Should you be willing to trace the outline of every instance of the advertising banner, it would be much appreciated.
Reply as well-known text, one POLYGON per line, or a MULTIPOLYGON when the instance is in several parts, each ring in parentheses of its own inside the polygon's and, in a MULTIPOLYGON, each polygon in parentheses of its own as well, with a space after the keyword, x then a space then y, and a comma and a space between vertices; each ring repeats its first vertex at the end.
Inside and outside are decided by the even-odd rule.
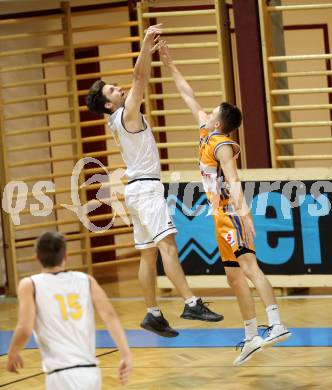
MULTIPOLYGON (((256 255, 260 266, 267 275, 279 275, 332 274, 332 217, 331 213, 332 181, 278 181, 276 182, 246 182, 242 183, 247 202, 251 207, 256 233, 255 243, 256 249, 256 255)), ((209 213, 209 205, 203 189, 201 183, 171 183, 165 185, 165 193, 172 216, 178 231, 176 238, 180 261, 184 270, 187 275, 224 275, 224 270, 220 258, 216 241, 213 218, 209 213)), ((158 259, 158 275, 165 275, 159 258, 158 259)))

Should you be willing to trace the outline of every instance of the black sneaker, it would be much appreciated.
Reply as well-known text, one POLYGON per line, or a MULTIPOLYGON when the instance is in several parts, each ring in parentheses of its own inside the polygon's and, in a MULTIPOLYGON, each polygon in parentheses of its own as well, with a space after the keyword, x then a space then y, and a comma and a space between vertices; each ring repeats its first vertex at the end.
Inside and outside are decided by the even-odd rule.
POLYGON ((220 314, 215 313, 212 311, 207 307, 207 303, 203 302, 201 298, 200 297, 197 301, 196 305, 191 307, 187 304, 186 303, 181 317, 181 318, 194 320, 198 320, 212 322, 218 322, 224 319, 224 316, 220 314))
POLYGON ((153 316, 153 314, 149 313, 147 313, 143 321, 140 325, 143 329, 150 331, 164 337, 169 337, 169 338, 178 336, 179 332, 174 329, 170 327, 168 321, 164 318, 162 314, 158 317, 153 316))

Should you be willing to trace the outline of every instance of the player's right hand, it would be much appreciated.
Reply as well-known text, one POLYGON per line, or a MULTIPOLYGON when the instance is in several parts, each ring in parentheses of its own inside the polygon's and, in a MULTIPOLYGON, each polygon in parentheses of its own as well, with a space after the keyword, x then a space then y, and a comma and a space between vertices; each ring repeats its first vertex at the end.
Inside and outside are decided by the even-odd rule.
POLYGON ((18 373, 18 369, 24 368, 23 367, 23 361, 20 355, 19 354, 16 354, 12 355, 8 355, 7 367, 7 371, 12 372, 18 373))
POLYGON ((122 385, 125 385, 128 381, 129 376, 132 370, 133 365, 132 361, 132 357, 131 354, 122 358, 120 362, 119 369, 119 380, 122 385))
POLYGON ((144 39, 143 44, 148 44, 150 48, 150 50, 152 50, 156 47, 157 47, 160 35, 162 34, 162 28, 161 30, 162 23, 158 23, 160 24, 153 25, 149 27, 146 31, 144 39))

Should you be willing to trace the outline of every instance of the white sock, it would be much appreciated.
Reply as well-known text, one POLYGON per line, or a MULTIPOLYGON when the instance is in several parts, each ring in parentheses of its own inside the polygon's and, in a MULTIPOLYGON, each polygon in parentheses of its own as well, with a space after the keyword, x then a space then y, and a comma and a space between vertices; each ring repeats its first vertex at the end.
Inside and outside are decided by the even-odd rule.
POLYGON ((266 306, 266 311, 268 319, 269 326, 278 325, 276 324, 281 324, 279 310, 277 305, 271 305, 267 307, 266 306))
POLYGON ((246 320, 244 321, 245 329, 245 340, 251 340, 254 336, 258 335, 257 324, 257 322, 256 318, 252 318, 254 319, 246 320))
POLYGON ((185 300, 185 303, 189 305, 191 307, 195 306, 197 302, 198 299, 200 299, 194 296, 191 297, 185 300))
POLYGON ((147 308, 148 313, 150 313, 155 317, 160 317, 161 315, 161 311, 159 307, 157 306, 153 307, 151 307, 147 308))

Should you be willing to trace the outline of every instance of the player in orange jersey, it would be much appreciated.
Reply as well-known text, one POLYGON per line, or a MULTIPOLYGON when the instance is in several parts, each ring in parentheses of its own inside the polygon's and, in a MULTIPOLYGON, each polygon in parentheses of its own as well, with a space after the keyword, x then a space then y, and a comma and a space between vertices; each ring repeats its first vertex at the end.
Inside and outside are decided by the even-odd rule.
POLYGON ((237 170, 236 159, 240 152, 240 146, 228 135, 240 126, 242 119, 241 111, 237 107, 225 102, 215 108, 210 115, 206 114, 196 100, 194 92, 174 64, 165 41, 161 41, 159 52, 163 62, 170 70, 182 98, 190 109, 200 128, 200 140, 199 153, 200 167, 204 188, 210 203, 216 228, 216 235, 220 253, 225 269, 227 279, 237 298, 245 327, 245 339, 239 344, 242 348, 239 356, 234 360, 234 365, 240 365, 249 359, 264 346, 270 346, 280 341, 287 339, 291 334, 281 322, 279 312, 270 282, 258 266, 255 254, 254 241, 255 231, 250 212, 245 200, 237 170), (258 335, 254 301, 246 277, 250 280, 257 290, 265 306, 269 323, 267 336, 264 340, 258 335))

